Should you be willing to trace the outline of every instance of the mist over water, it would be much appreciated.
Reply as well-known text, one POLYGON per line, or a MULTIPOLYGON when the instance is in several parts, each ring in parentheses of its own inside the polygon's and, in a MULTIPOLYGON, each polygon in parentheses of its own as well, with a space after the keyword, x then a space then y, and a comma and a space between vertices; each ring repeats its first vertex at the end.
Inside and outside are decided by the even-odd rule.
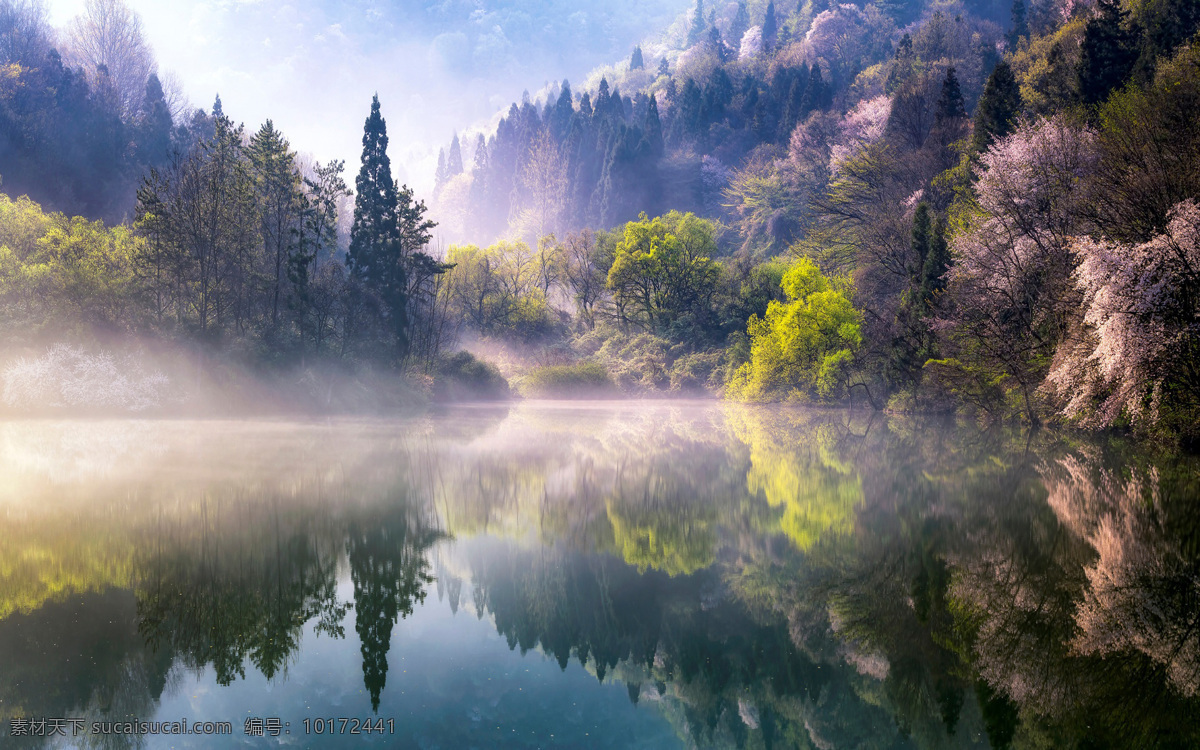
MULTIPOLYGON (((1189 544, 1200 524, 1185 499, 1194 495, 1195 465, 1145 456, 1117 441, 1066 444, 1050 434, 986 433, 948 422, 891 420, 862 413, 747 408, 713 404, 526 402, 500 407, 456 407, 408 419, 262 420, 29 420, 0 422, 0 733, 15 716, 231 721, 238 741, 272 744, 243 735, 246 716, 279 717, 304 745, 343 746, 345 738, 304 732, 305 718, 349 716, 395 719, 395 734, 361 736, 377 745, 657 747, 778 746, 1000 747, 1013 737, 1065 744, 1085 737, 1126 746, 1178 746, 1195 740, 1200 641, 1188 624, 1200 574, 1189 544)), ((228 740, 190 736, 186 746, 223 747, 228 740)), ((5 746, 41 746, 41 740, 4 736, 5 746)), ((146 747, 176 745, 179 738, 146 737, 146 747)), ((88 745, 133 746, 110 738, 85 737, 88 745)))

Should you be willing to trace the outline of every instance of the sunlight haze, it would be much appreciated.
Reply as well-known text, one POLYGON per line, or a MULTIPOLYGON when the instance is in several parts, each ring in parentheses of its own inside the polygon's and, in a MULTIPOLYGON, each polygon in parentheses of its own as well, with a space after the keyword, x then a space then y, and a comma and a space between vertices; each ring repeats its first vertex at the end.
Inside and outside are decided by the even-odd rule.
MULTIPOLYGON (((132 0, 127 4, 141 15, 145 34, 157 57, 160 71, 176 73, 191 104, 208 110, 219 93, 226 112, 252 130, 270 117, 297 150, 323 160, 342 157, 352 171, 358 165, 362 130, 372 94, 378 91, 391 134, 391 154, 396 178, 423 193, 431 189, 438 148, 448 144, 455 130, 483 123, 527 91, 536 92, 551 80, 580 79, 595 66, 619 61, 651 30, 657 30, 690 5, 686 0, 540 2, 445 0, 438 2, 366 2, 234 0, 132 0)), ((60 29, 84 9, 83 0, 52 0, 47 3, 51 22, 60 29)))

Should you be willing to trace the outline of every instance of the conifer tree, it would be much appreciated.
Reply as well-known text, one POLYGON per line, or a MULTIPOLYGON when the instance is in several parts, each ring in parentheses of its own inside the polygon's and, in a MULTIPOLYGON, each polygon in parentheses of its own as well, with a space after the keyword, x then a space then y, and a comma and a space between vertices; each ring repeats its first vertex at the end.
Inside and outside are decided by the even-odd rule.
POLYGON ((966 117, 965 105, 956 73, 955 67, 951 66, 947 70, 937 108, 936 118, 938 123, 942 124, 955 119, 966 117))
POLYGON ((719 29, 714 25, 710 27, 708 40, 710 45, 716 54, 719 61, 723 63, 728 61, 728 51, 721 36, 719 29))
POLYGON ((452 140, 446 160, 446 175, 447 179, 451 179, 456 176, 463 173, 464 169, 461 153, 460 141, 456 132, 452 140))
POLYGON ((813 111, 827 107, 830 99, 828 88, 824 82, 820 64, 815 62, 812 67, 801 106, 801 117, 813 111))
POLYGON ((934 223, 932 236, 930 238, 927 252, 922 270, 921 291, 924 310, 928 313, 935 308, 945 287, 944 277, 951 263, 951 258, 946 235, 946 223, 944 218, 938 217, 934 223))
POLYGON ((646 154, 652 159, 659 159, 664 154, 664 145, 662 127, 655 95, 650 95, 647 113, 643 130, 643 136, 646 154))
POLYGON ((1012 22, 1012 27, 1006 38, 1009 51, 1015 51, 1017 48, 1022 37, 1029 38, 1029 31, 1027 19, 1026 6, 1023 0, 1013 0, 1011 12, 1012 22))
POLYGON ((735 55, 740 48, 741 42, 750 25, 750 19, 748 9, 745 0, 739 0, 736 13, 729 27, 728 34, 729 43, 733 47, 735 55))
POLYGON ((986 83, 975 114, 972 142, 972 150, 977 153, 983 152, 995 141, 1006 136, 1014 130, 1022 107, 1022 102, 1017 82, 1011 68, 1005 61, 1001 60, 993 70, 986 83))
POLYGON ((705 18, 703 4, 703 0, 697 0, 687 38, 687 46, 690 47, 703 39, 706 28, 705 18))
POLYGON ((669 74, 669 64, 667 59, 664 56, 660 61, 657 71, 658 76, 664 76, 669 74))
POLYGON ((300 175, 295 166, 295 156, 287 141, 269 119, 251 139, 247 150, 259 204, 260 229, 271 288, 271 326, 278 326, 281 300, 285 299, 287 272, 292 254, 306 252, 299 241, 303 203, 300 175))
POLYGON ((159 78, 152 72, 147 80, 136 133, 137 139, 136 144, 140 161, 148 166, 157 166, 165 163, 170 155, 172 130, 174 126, 159 78))
POLYGON ((447 180, 445 149, 439 149, 437 166, 435 172, 435 193, 439 193, 447 180))
POLYGON ((400 240, 397 213, 398 198, 387 153, 388 138, 385 121, 381 114, 379 98, 375 95, 364 127, 362 163, 356 182, 355 209, 347 261, 352 277, 367 291, 379 297, 399 354, 403 356, 408 348, 405 334, 407 329, 406 302, 407 281, 402 259, 403 248, 400 240))
POLYGON ((1132 72, 1138 53, 1135 36, 1124 28, 1127 14, 1116 0, 1098 0, 1099 15, 1087 22, 1082 43, 1078 70, 1079 90, 1082 101, 1086 104, 1094 105, 1104 101, 1110 92, 1124 83, 1132 72))
POLYGON ((642 50, 640 46, 635 46, 631 58, 629 68, 631 70, 639 70, 644 68, 644 62, 642 50))
POLYGON ((762 40, 764 50, 769 50, 775 45, 778 35, 778 22, 773 0, 770 0, 767 7, 762 28, 762 40))

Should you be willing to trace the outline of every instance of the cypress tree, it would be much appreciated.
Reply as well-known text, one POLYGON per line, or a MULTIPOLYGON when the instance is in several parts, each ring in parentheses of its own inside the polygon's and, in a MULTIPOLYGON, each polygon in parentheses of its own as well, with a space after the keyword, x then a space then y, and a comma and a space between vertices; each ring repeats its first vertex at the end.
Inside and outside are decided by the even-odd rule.
POLYGON ((664 56, 660 61, 657 71, 658 76, 665 76, 669 74, 669 64, 667 59, 664 56))
POLYGON ((1098 0, 1099 15, 1087 22, 1082 43, 1078 70, 1079 90, 1082 101, 1086 104, 1097 104, 1104 101, 1110 92, 1124 83, 1132 72, 1138 54, 1135 36, 1124 28, 1127 14, 1116 0, 1098 0))
POLYGON ((639 70, 644 68, 644 62, 642 50, 640 46, 635 46, 631 58, 629 68, 631 70, 639 70))
POLYGON ((769 50, 777 40, 778 32, 778 23, 774 4, 773 0, 768 3, 762 29, 762 40, 764 50, 769 50))
POLYGON ((1011 133, 1015 126, 1022 107, 1022 102, 1018 86, 1011 68, 1005 61, 1001 60, 993 70, 988 79, 976 110, 972 143, 972 150, 978 153, 984 151, 995 141, 1011 133))
POLYGON ((398 196, 391 172, 387 150, 388 140, 385 121, 381 114, 377 93, 373 98, 370 113, 364 125, 362 164, 357 178, 354 215, 347 261, 352 277, 366 290, 378 296, 383 304, 399 355, 403 356, 407 350, 406 275, 402 260, 403 249, 399 234, 397 211, 398 196))

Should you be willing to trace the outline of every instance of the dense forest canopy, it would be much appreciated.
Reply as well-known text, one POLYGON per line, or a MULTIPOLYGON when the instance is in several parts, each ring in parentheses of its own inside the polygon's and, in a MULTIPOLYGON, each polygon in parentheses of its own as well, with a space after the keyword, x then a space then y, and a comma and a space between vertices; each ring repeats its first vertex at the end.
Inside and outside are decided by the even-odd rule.
POLYGON ((192 342, 267 367, 381 368, 502 392, 505 377, 524 395, 568 391, 576 384, 631 393, 717 392, 748 400, 858 401, 896 410, 966 410, 981 416, 1190 434, 1196 422, 1200 233, 1196 107, 1200 104, 1200 11, 1188 0, 775 2, 700 0, 668 26, 580 83, 556 82, 512 105, 487 128, 465 123, 440 154, 433 192, 423 198, 395 180, 383 108, 377 96, 365 121, 361 163, 312 163, 270 122, 247 129, 222 109, 192 110, 161 80, 138 17, 119 0, 92 0, 67 28, 52 29, 37 2, 2 0, 0 7, 0 174, 4 190, 0 290, 6 345, 30 357, 46 339, 86 341, 100 333, 192 342), (451 352, 462 345, 495 361, 497 368, 451 352))

